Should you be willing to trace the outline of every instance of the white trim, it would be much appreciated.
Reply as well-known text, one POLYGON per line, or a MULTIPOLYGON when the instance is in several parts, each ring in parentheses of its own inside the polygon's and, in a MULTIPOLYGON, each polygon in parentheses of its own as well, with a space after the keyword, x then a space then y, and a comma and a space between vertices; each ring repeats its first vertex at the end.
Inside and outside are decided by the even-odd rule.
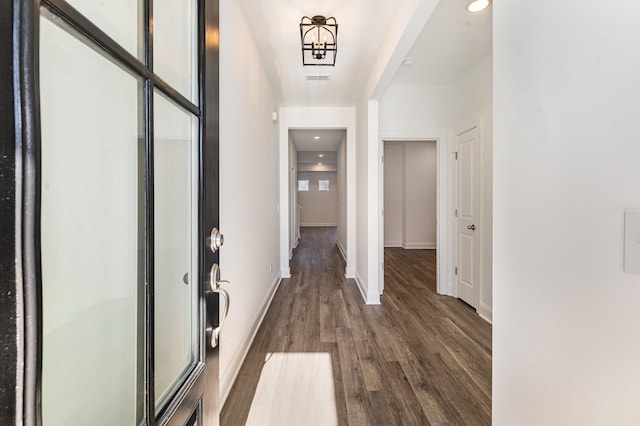
MULTIPOLYGON (((379 187, 377 200, 378 212, 384 208, 383 185, 383 165, 381 158, 384 151, 384 142, 405 141, 436 141, 437 171, 437 186, 436 190, 437 206, 436 214, 437 232, 435 248, 438 248, 436 261, 437 265, 436 271, 437 293, 444 295, 453 295, 452 280, 456 280, 453 274, 452 261, 456 259, 455 244, 455 235, 451 236, 449 230, 455 226, 452 207, 448 198, 450 191, 449 187, 451 180, 451 167, 449 163, 449 145, 447 137, 450 133, 450 129, 433 132, 443 136, 437 136, 412 132, 397 131, 380 133, 378 148, 378 162, 377 166, 379 187)), ((384 219, 380 214, 378 217, 379 249, 383 254, 384 244, 383 238, 384 232, 384 219)), ((381 294, 384 288, 384 271, 381 267, 378 273, 378 280, 381 294)))
POLYGON ((343 259, 346 263, 346 254, 343 246, 339 239, 336 239, 336 244, 343 259))
POLYGON ((395 248, 402 248, 404 244, 402 241, 385 241, 384 243, 384 247, 395 248))
POLYGON ((280 268, 284 278, 290 277, 290 269, 288 256, 291 243, 289 236, 290 229, 289 206, 289 129, 346 129, 346 180, 347 184, 346 255, 346 271, 352 275, 355 270, 356 221, 356 110, 352 107, 280 107, 279 112, 279 152, 280 188, 278 209, 280 217, 280 268))
POLYGON ((301 229, 303 227, 337 227, 337 223, 301 223, 300 225, 301 229))
POLYGON ((492 324, 492 308, 484 303, 480 302, 478 311, 477 311, 481 318, 482 318, 491 324, 492 324))
POLYGON ((231 358, 230 364, 226 370, 226 374, 220 377, 220 407, 223 407, 229 394, 256 335, 262 323, 275 294, 282 280, 280 277, 276 277, 269 290, 266 296, 255 315, 248 333, 238 347, 235 354, 231 358))
POLYGON ((380 304, 380 295, 376 291, 376 289, 373 289, 373 292, 367 292, 363 283, 364 282, 356 270, 355 277, 355 281, 360 292, 364 300, 367 305, 376 305, 380 304))
POLYGON ((370 224, 367 241, 367 255, 368 263, 367 268, 368 286, 369 292, 375 291, 378 296, 383 294, 384 274, 383 264, 384 260, 383 243, 384 235, 380 223, 383 219, 382 214, 383 205, 380 204, 380 194, 383 190, 383 181, 380 171, 383 153, 379 141, 379 101, 369 100, 367 104, 367 173, 368 181, 367 188, 368 200, 367 223, 370 224))
POLYGON ((356 272, 355 277, 355 281, 360 292, 364 300, 366 301, 366 291, 363 284, 362 279, 357 271, 356 272))
MULTIPOLYGON (((341 241, 338 239, 336 239, 336 244, 342 257, 346 265, 347 259, 346 252, 341 241)), ((349 268, 345 266, 345 278, 351 278, 351 279, 355 278, 355 268, 349 268)))
POLYGON ((433 242, 431 243, 404 243, 402 244, 402 248, 407 249, 436 249, 437 247, 437 243, 433 242))

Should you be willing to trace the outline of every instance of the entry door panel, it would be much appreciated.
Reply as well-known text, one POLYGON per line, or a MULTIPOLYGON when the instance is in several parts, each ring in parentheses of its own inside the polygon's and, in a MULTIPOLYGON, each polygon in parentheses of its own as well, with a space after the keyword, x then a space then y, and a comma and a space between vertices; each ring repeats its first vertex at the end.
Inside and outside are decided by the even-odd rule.
POLYGON ((211 229, 218 226, 218 68, 217 37, 218 1, 187 0, 178 2, 125 0, 100 2, 45 0, 32 6, 41 13, 36 52, 40 58, 39 92, 34 95, 40 102, 40 153, 36 187, 40 187, 39 234, 34 237, 41 265, 42 301, 42 344, 42 372, 36 364, 26 367, 41 374, 42 411, 39 420, 46 425, 218 425, 218 375, 217 352, 206 339, 206 326, 218 325, 218 294, 205 294, 205 276, 219 254, 205 251, 211 229))
POLYGON ((457 231, 458 262, 457 296, 477 309, 479 297, 479 242, 478 233, 479 211, 479 155, 478 132, 477 127, 458 135, 458 208, 457 231))

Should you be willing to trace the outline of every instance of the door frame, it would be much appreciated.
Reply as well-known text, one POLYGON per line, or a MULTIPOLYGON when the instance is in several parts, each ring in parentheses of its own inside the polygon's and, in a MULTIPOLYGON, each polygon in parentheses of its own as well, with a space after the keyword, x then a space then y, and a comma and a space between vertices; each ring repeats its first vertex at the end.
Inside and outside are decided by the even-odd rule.
POLYGON ((449 283, 450 270, 448 266, 451 259, 451 247, 448 231, 449 204, 447 199, 448 189, 447 185, 449 181, 447 177, 448 170, 447 165, 448 160, 445 141, 442 137, 424 134, 393 132, 381 133, 378 145, 378 213, 378 239, 377 243, 379 263, 377 277, 378 289, 382 296, 384 289, 384 219, 382 213, 384 206, 384 168, 383 159, 385 142, 406 142, 435 141, 437 158, 436 165, 437 170, 436 183, 437 200, 436 215, 436 244, 437 248, 436 289, 439 294, 452 295, 453 288, 449 283))
MULTIPOLYGON (((419 144, 425 144, 434 143, 436 147, 436 170, 435 174, 436 184, 436 204, 438 202, 437 195, 438 162, 437 159, 437 140, 390 140, 384 139, 382 148, 383 156, 385 151, 386 143, 402 143, 403 159, 406 154, 406 147, 405 142, 408 144, 414 143, 419 144)), ((385 248, 385 242, 384 233, 385 229, 384 225, 385 221, 384 218, 387 213, 385 207, 384 191, 385 185, 385 172, 388 162, 382 161, 382 167, 380 175, 382 191, 380 197, 384 212, 382 221, 381 222, 380 234, 383 242, 382 247, 385 248)), ((403 213, 403 247, 406 237, 406 220, 406 212, 404 204, 402 209, 403 213)), ((437 222, 438 206, 436 205, 436 230, 437 232, 437 222)), ((384 253, 382 253, 381 258, 384 265, 384 253)), ((436 244, 436 251, 437 249, 437 242, 436 244)), ((406 189, 406 186, 402 189, 406 189)), ((406 198, 405 200, 404 199, 406 205, 406 198)))
POLYGON ((346 129, 346 172, 347 190, 346 257, 345 278, 355 278, 356 216, 356 160, 355 156, 356 144, 356 117, 355 108, 326 108, 282 107, 279 111, 279 189, 280 237, 280 269, 282 278, 290 278, 289 256, 291 248, 291 239, 290 235, 292 218, 290 212, 290 186, 289 129, 346 129))
MULTIPOLYGON (((1 336, 0 361, 9 367, 0 371, 0 400, 4 408, 0 413, 0 424, 41 425, 42 323, 42 280, 40 256, 40 118, 39 91, 39 37, 40 1, 13 0, 0 3, 0 61, 13 66, 0 70, 0 92, 7 101, 0 112, 0 192, 2 196, 0 228, 0 265, 6 273, 0 294, 0 325, 7 331, 1 336)), ((209 327, 219 326, 217 294, 205 298, 205 266, 218 261, 219 254, 208 251, 208 235, 204 231, 219 223, 219 0, 196 0, 198 10, 196 54, 200 64, 197 77, 200 90, 198 107, 148 70, 144 63, 150 63, 151 39, 144 37, 146 52, 143 59, 137 59, 62 0, 42 0, 50 9, 70 22, 72 27, 142 78, 145 82, 145 145, 152 144, 153 131, 150 107, 154 88, 165 93, 178 105, 200 118, 198 203, 200 207, 198 214, 198 322, 209 327)), ((146 416, 148 424, 166 424, 177 421, 182 424, 198 411, 200 424, 218 425, 217 349, 207 350, 204 328, 199 334, 199 358, 170 403, 156 417, 154 404, 153 357, 153 281, 147 279, 145 305, 146 349, 145 385, 147 398, 146 416), (212 390, 212 401, 196 401, 186 409, 180 404, 191 396, 189 390, 193 387, 212 390)), ((153 277, 153 260, 149 255, 153 242, 153 225, 152 210, 147 209, 147 245, 146 276, 153 277)), ((153 206, 153 188, 152 161, 147 160, 144 172, 148 182, 145 204, 153 206)), ((147 34, 152 22, 152 4, 145 1, 148 12, 143 17, 143 25, 147 34)))

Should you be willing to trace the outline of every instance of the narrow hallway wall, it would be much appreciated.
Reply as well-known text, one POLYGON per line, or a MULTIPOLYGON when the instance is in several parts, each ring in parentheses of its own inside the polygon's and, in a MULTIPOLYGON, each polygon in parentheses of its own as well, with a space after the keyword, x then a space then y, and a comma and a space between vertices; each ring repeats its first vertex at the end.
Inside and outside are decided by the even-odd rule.
POLYGON ((221 401, 225 399, 272 295, 280 279, 279 208, 278 132, 277 123, 272 122, 272 112, 277 110, 277 101, 264 71, 264 66, 242 9, 236 2, 220 2, 220 229, 226 239, 220 253, 220 265, 223 278, 232 282, 224 285, 231 297, 230 310, 220 336, 220 365, 221 401))

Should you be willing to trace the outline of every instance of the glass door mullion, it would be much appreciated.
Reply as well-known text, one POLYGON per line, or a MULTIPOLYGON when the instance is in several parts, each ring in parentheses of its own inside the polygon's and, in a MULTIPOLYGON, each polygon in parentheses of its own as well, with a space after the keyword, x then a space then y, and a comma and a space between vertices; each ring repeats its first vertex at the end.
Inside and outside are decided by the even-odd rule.
POLYGON ((154 260, 154 181, 153 177, 154 163, 153 159, 154 133, 154 113, 153 52, 153 39, 152 35, 153 21, 153 0, 143 0, 143 32, 144 58, 146 69, 149 73, 144 83, 144 116, 145 138, 145 182, 146 204, 145 208, 146 218, 146 253, 145 320, 144 330, 146 349, 145 354, 146 394, 145 402, 146 416, 146 425, 154 426, 156 417, 155 408, 155 376, 154 372, 155 360, 154 321, 155 315, 154 290, 155 283, 154 276, 155 265, 154 260))
POLYGON ((146 348, 145 352, 146 392, 147 397, 145 397, 147 424, 151 426, 155 423, 155 386, 154 367, 155 361, 154 357, 155 349, 154 334, 155 314, 154 291, 155 282, 154 243, 154 176, 153 172, 154 168, 153 153, 154 142, 153 117, 154 113, 153 102, 153 81, 146 79, 144 85, 144 112, 145 142, 145 174, 146 204, 145 208, 146 228, 146 253, 145 308, 145 324, 144 328, 146 348))
POLYGON ((134 72, 145 78, 153 78, 152 74, 148 67, 120 45, 113 39, 71 5, 63 0, 41 0, 41 4, 47 8, 54 16, 55 18, 62 19, 74 29, 108 53, 112 57, 134 72))

